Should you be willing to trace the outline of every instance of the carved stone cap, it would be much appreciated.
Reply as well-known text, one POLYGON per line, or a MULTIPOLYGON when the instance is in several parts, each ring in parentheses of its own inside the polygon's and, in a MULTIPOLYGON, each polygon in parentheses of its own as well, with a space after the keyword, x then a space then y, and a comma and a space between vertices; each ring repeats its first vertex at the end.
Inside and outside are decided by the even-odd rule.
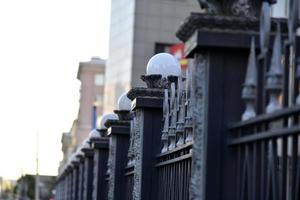
POLYGON ((99 132, 101 137, 107 137, 107 129, 105 128, 101 128, 103 129, 97 129, 99 132))
POLYGON ((71 162, 75 168, 76 167, 80 164, 79 163, 78 161, 71 161, 71 162))
POLYGON ((113 126, 130 126, 130 121, 126 120, 107 120, 105 124, 106 127, 109 128, 113 126))
POLYGON ((89 157, 93 156, 94 152, 93 149, 89 148, 83 148, 82 151, 84 153, 85 157, 89 157))
POLYGON ((100 148, 105 149, 109 148, 108 147, 109 142, 109 138, 107 137, 103 138, 102 138, 98 141, 96 141, 96 142, 92 144, 92 148, 95 149, 102 149, 100 148))
MULTIPOLYGON (((101 140, 101 138, 90 138, 90 143, 93 143, 101 140)), ((100 134, 100 133, 99 132, 99 134, 100 134)))
MULTIPOLYGON (((184 22, 179 28, 176 34, 177 37, 185 43, 193 34, 197 30, 209 30, 217 32, 223 31, 221 32, 254 32, 259 33, 259 20, 256 18, 248 17, 226 16, 208 14, 196 13, 192 13, 184 22)), ((286 19, 278 19, 273 18, 271 26, 272 32, 276 32, 276 24, 279 22, 281 25, 281 27, 286 27, 286 28, 281 31, 287 32, 287 22, 286 19)))
POLYGON ((138 97, 145 97, 158 98, 162 98, 164 95, 164 90, 162 89, 155 88, 151 88, 135 87, 137 88, 133 88, 127 93, 127 97, 132 101, 138 97))
POLYGON ((114 110, 114 113, 118 115, 120 121, 121 120, 131 120, 132 118, 131 112, 126 110, 114 110))

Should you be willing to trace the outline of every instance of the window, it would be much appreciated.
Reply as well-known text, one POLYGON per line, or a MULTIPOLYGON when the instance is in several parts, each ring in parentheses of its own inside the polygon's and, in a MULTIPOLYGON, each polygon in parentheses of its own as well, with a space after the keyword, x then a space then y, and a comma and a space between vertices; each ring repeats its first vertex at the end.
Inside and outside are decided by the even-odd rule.
POLYGON ((97 74, 96 73, 95 78, 94 82, 95 80, 95 84, 96 86, 100 86, 104 85, 104 74, 97 74))

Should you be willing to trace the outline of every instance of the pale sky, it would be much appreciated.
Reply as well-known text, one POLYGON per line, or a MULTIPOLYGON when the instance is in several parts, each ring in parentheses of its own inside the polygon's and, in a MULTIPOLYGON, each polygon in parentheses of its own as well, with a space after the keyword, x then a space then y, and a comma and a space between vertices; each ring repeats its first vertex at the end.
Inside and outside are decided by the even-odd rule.
POLYGON ((59 162, 62 158, 60 141, 62 132, 69 131, 73 121, 77 115, 79 96, 79 88, 80 84, 76 77, 79 61, 89 61, 92 56, 98 56, 106 59, 108 55, 108 45, 110 6, 110 0, 0 0, 0 7, 0 137, 0 176, 10 179, 15 179, 23 173, 35 173, 36 137, 37 129, 40 135, 39 145, 40 174, 51 175, 56 175, 59 162))

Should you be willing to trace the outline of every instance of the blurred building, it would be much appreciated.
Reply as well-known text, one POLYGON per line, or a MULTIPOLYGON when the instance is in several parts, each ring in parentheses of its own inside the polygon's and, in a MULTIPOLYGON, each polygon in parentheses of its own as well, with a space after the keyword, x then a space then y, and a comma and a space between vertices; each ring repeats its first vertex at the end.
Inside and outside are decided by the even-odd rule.
MULTIPOLYGON (((77 75, 77 79, 81 81, 80 98, 78 117, 76 123, 76 127, 74 131, 75 136, 72 141, 74 146, 75 145, 81 144, 83 140, 87 137, 90 131, 95 127, 96 121, 97 116, 103 113, 104 86, 105 80, 105 60, 98 58, 94 57, 88 62, 80 62, 77 75)), ((74 127, 74 123, 71 130, 71 132, 74 127)))
MULTIPOLYGON (((35 175, 32 175, 28 174, 23 176, 17 180, 16 189, 16 196, 17 200, 29 200, 34 199, 35 181, 35 175)), ((48 200, 53 197, 52 191, 56 178, 55 176, 46 176, 40 175, 39 178, 39 187, 38 185, 39 191, 39 199, 42 200, 48 200)))
POLYGON ((76 146, 72 145, 72 137, 71 132, 64 132, 62 135, 61 142, 62 146, 61 150, 63 154, 63 158, 60 162, 59 167, 59 171, 58 169, 59 173, 61 171, 61 167, 63 167, 67 162, 69 157, 73 151, 74 151, 75 147, 76 146))
POLYGON ((14 180, 7 180, 2 177, 0 177, 0 199, 13 199, 14 188, 16 184, 16 181, 14 180))
POLYGON ((69 132, 63 133, 61 141, 62 145, 63 160, 60 163, 59 171, 62 166, 67 162, 69 157, 83 141, 84 139, 88 137, 89 132, 94 128, 95 128, 97 116, 103 114, 104 85, 105 73, 105 60, 95 57, 93 57, 90 61, 86 62, 80 62, 77 74, 77 78, 81 83, 80 93, 79 108, 78 115, 76 120, 74 120, 69 132))
POLYGON ((106 70, 105 87, 105 112, 111 112, 115 107, 118 98, 123 92, 128 91, 132 86, 141 86, 140 75, 145 74, 147 62, 152 55, 160 51, 167 45, 179 43, 175 35, 176 31, 180 25, 191 12, 199 12, 199 6, 197 0, 112 0, 111 7, 110 42, 109 53, 109 57, 106 70))

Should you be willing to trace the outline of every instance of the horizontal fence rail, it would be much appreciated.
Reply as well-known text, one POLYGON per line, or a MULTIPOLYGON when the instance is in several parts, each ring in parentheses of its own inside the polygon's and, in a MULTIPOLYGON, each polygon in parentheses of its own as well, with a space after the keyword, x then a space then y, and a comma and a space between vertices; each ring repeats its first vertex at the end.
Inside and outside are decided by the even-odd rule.
POLYGON ((229 140, 229 145, 236 149, 237 180, 237 199, 300 199, 299 195, 300 187, 299 183, 300 173, 300 128, 299 123, 300 111, 299 107, 294 107, 281 110, 271 114, 267 114, 248 122, 238 124, 232 127, 232 139, 229 140))
POLYGON ((281 24, 277 22, 277 27, 275 32, 272 47, 269 51, 269 44, 271 37, 271 31, 267 23, 271 20, 269 14, 270 4, 266 2, 262 3, 260 35, 260 53, 257 59, 254 39, 253 37, 252 42, 245 82, 243 86, 242 97, 245 102, 246 106, 245 110, 242 116, 242 121, 230 127, 231 133, 228 142, 229 147, 234 149, 234 160, 236 167, 236 192, 235 196, 237 200, 251 199, 266 200, 282 200, 286 199, 293 200, 299 199, 300 185, 300 128, 299 119, 300 115, 299 96, 299 65, 297 41, 299 40, 296 36, 297 23, 299 3, 298 1, 290 1, 290 15, 287 22, 288 34, 286 32, 282 33, 281 24))

